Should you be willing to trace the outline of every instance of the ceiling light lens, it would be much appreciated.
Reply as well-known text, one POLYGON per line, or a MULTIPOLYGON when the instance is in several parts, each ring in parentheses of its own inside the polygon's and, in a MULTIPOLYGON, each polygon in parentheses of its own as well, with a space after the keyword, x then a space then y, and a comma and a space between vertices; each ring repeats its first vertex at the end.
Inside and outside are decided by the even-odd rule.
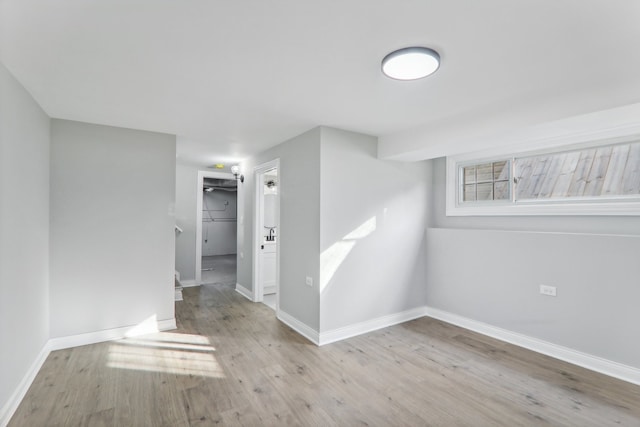
POLYGON ((440 61, 440 57, 438 53, 432 49, 421 47, 411 47, 395 51, 387 55, 382 62, 382 69, 385 75, 391 78, 399 80, 416 80, 427 76, 435 72, 439 67, 440 61))

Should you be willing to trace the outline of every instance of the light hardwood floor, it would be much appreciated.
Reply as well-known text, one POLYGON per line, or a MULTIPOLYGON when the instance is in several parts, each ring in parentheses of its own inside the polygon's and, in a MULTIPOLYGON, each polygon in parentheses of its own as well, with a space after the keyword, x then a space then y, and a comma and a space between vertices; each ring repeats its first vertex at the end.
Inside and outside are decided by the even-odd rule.
POLYGON ((228 255, 204 256, 202 258, 201 265, 203 270, 201 273, 201 283, 210 284, 236 284, 236 254, 228 255))
POLYGON ((217 425, 402 426, 513 426, 546 425, 604 426, 615 425, 640 426, 640 387, 613 379, 427 317, 319 348, 315 346, 275 319, 274 311, 264 305, 249 302, 227 285, 207 285, 183 290, 185 300, 176 304, 179 330, 52 352, 11 421, 10 426, 207 426, 217 425))

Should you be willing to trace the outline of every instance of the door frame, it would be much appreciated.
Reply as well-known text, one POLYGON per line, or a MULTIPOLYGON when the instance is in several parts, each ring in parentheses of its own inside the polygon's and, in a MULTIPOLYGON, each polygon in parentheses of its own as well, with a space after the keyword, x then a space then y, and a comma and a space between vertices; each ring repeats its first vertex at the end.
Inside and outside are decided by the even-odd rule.
POLYGON ((257 166, 253 168, 255 191, 254 209, 253 258, 253 272, 254 294, 254 301, 259 302, 263 302, 264 292, 264 285, 261 278, 260 257, 262 241, 264 200, 264 187, 263 183, 265 172, 272 169, 277 169, 278 173, 278 191, 276 201, 276 222, 277 226, 276 249, 276 314, 278 315, 280 311, 280 242, 282 238, 282 233, 280 217, 280 211, 282 188, 282 180, 280 162, 280 158, 275 159, 257 166))
MULTIPOLYGON (((195 277, 195 285, 201 285, 202 277, 201 273, 202 259, 202 219, 203 215, 202 211, 203 207, 203 190, 204 178, 231 179, 235 180, 236 178, 233 174, 224 172, 202 171, 198 171, 197 181, 196 208, 196 236, 195 277)), ((240 186, 238 182, 237 191, 237 204, 241 202, 240 191, 240 186)), ((238 228, 239 223, 237 220, 236 227, 238 228)), ((239 205, 238 205, 237 212, 239 212, 239 205)))

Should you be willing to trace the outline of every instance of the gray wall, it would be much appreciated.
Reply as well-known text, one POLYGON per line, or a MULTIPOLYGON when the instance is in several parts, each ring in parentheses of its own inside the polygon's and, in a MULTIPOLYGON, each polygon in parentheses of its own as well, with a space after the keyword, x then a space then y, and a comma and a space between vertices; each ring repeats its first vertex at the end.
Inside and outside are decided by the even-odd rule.
POLYGON ((51 279, 50 295, 51 337, 58 337, 133 325, 155 316, 157 321, 174 318, 173 285, 174 264, 175 136, 70 121, 52 120, 51 137, 51 279))
POLYGON ((443 158, 433 161, 433 184, 434 198, 431 229, 427 232, 427 297, 429 306, 635 367, 640 367, 640 342, 637 338, 637 326, 640 322, 640 313, 637 309, 640 293, 637 279, 640 275, 640 217, 554 216, 500 217, 446 217, 444 213, 445 199, 445 167, 443 158), (554 298, 539 295, 539 284, 557 286, 558 296, 554 298))
POLYGON ((4 66, 0 64, 0 350, 0 425, 2 423, 8 401, 48 340, 49 334, 49 132, 50 119, 27 92, 13 77, 4 66))
POLYGON ((280 201, 281 205, 279 238, 280 242, 280 308, 303 323, 317 331, 319 327, 319 295, 318 286, 319 268, 320 184, 320 128, 315 128, 245 161, 242 165, 245 182, 240 184, 239 197, 243 197, 239 213, 240 228, 238 239, 238 283, 248 289, 253 290, 253 216, 255 200, 255 180, 253 172, 254 167, 276 158, 280 159, 279 181, 280 201), (314 287, 310 287, 305 284, 306 275, 314 278, 314 287))
POLYGON ((184 232, 176 234, 175 247, 175 251, 176 255, 175 260, 176 269, 180 274, 181 281, 195 280, 196 238, 197 181, 198 171, 197 167, 177 164, 176 167, 176 223, 184 232))
POLYGON ((428 162, 406 163, 379 160, 376 156, 377 138, 330 128, 322 128, 321 159, 321 217, 320 221, 321 275, 321 331, 323 332, 426 305, 425 272, 425 236, 427 219, 429 167, 428 162))
MULTIPOLYGON (((237 253, 237 223, 234 221, 207 221, 209 217, 206 212, 203 212, 202 245, 202 256, 228 255, 237 253)), ((235 219, 237 212, 237 192, 218 190, 211 192, 204 192, 203 203, 203 211, 207 205, 209 209, 222 209, 227 208, 223 211, 216 211, 210 212, 212 217, 216 219, 235 219)))
POLYGON ((426 303, 425 274, 425 234, 428 211, 428 185, 431 178, 429 164, 425 162, 409 164, 377 160, 376 155, 376 138, 330 128, 319 127, 275 147, 245 162, 242 169, 246 179, 242 185, 244 205, 238 216, 241 223, 238 252, 238 284, 252 290, 253 220, 255 186, 253 168, 276 158, 280 158, 279 187, 281 202, 279 239, 281 244, 280 277, 280 308, 319 333, 422 306, 426 303), (305 275, 313 278, 313 287, 305 285, 305 275))

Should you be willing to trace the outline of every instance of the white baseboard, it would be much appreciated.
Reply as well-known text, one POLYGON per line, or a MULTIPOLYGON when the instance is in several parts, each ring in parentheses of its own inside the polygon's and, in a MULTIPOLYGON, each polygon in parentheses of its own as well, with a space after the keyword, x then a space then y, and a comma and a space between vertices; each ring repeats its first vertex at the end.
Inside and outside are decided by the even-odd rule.
POLYGON ((349 338, 383 328, 391 326, 425 316, 427 311, 426 307, 420 307, 408 310, 357 323, 325 332, 320 333, 319 345, 324 345, 349 338))
POLYGON ((184 288, 187 287, 193 287, 200 286, 200 282, 199 284, 196 280, 185 280, 180 282, 182 287, 184 288))
POLYGON ((50 339, 49 341, 51 350, 57 350, 85 345, 114 340, 121 339, 136 334, 138 330, 142 333, 149 333, 176 329, 176 320, 174 318, 157 321, 151 325, 145 325, 145 329, 139 330, 140 325, 134 325, 81 334, 50 339))
POLYGON ((271 294, 275 294, 277 290, 277 289, 275 285, 270 285, 272 286, 265 286, 264 289, 263 294, 266 295, 271 294))
POLYGON ((253 302, 255 302, 254 293, 241 285, 238 283, 236 283, 235 290, 246 298, 253 302))
POLYGON ((51 351, 50 345, 50 341, 47 341, 26 373, 16 389, 4 406, 0 410, 0 426, 6 427, 11 419, 35 378, 51 351))
POLYGON ((279 310, 277 314, 277 318, 284 323, 316 345, 320 345, 319 342, 319 333, 307 325, 303 323, 289 314, 281 310, 279 310))
POLYGON ((535 338, 507 330, 431 307, 427 307, 427 316, 453 324, 500 340, 515 345, 543 354, 616 378, 635 384, 640 385, 640 369, 615 362, 535 338))

